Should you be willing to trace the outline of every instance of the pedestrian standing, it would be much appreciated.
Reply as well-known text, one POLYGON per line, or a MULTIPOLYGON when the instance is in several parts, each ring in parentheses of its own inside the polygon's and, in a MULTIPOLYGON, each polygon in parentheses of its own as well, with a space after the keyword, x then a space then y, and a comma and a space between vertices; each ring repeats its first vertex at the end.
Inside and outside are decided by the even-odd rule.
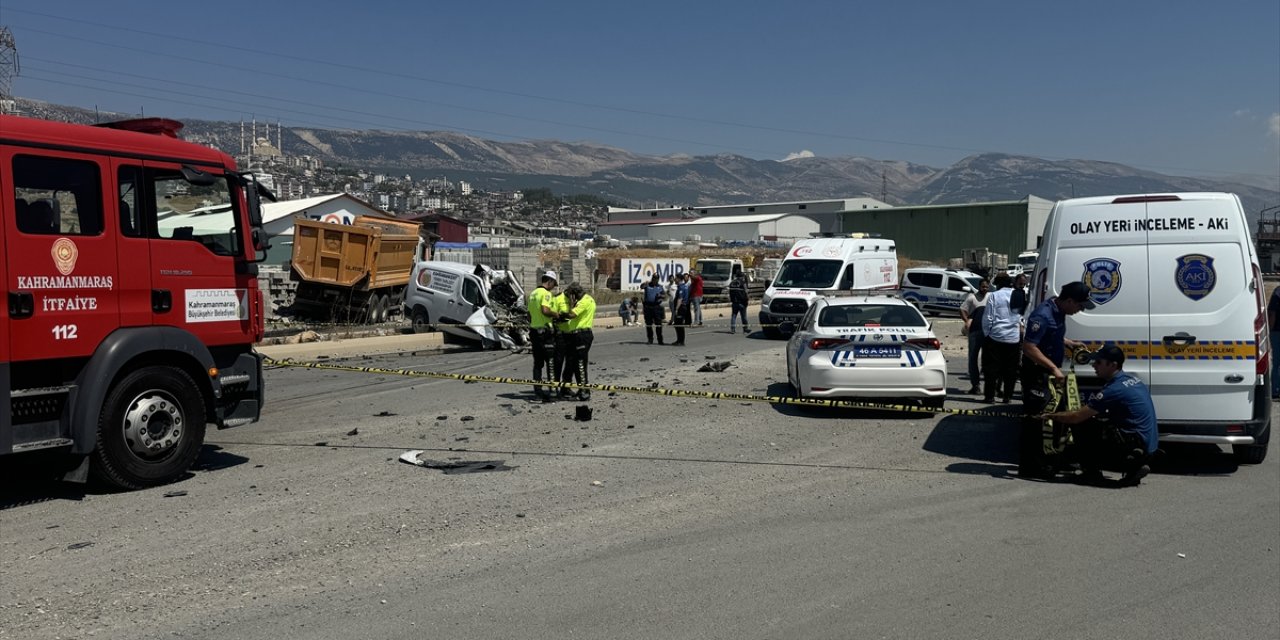
MULTIPOLYGON (((553 292, 557 283, 555 271, 547 271, 540 279, 540 284, 528 296, 527 308, 530 316, 530 333, 533 361, 533 380, 538 381, 545 380, 549 383, 556 381, 553 368, 555 352, 552 323, 555 312, 551 307, 553 292)), ((551 401, 551 388, 534 384, 534 394, 545 402, 551 401)))
MULTIPOLYGON (((1065 390, 1066 377, 1061 368, 1067 348, 1081 348, 1083 344, 1066 338, 1065 317, 1096 307, 1089 297, 1089 288, 1084 282, 1069 282, 1063 286, 1060 294, 1046 300, 1036 307, 1028 317, 1027 332, 1021 348, 1026 360, 1022 376, 1024 411, 1025 416, 1021 433, 1019 468, 1019 477, 1046 477, 1053 474, 1043 450, 1042 421, 1037 417, 1042 413, 1057 411, 1058 406, 1048 406, 1050 401, 1049 384, 1065 390)), ((1066 393, 1059 393, 1059 399, 1064 398, 1066 393)), ((992 310, 988 301, 988 314, 992 310)))
POLYGON ((1027 289, 1028 277, 1025 273, 1020 273, 1014 277, 1013 288, 1010 299, 1010 307, 1014 313, 1020 317, 1025 315, 1029 300, 1029 297, 1027 289))
POLYGON ((692 310, 692 318, 694 323, 698 326, 703 326, 702 304, 703 298, 703 279, 698 270, 694 270, 689 273, 691 278, 690 287, 690 302, 692 310))
POLYGON ((1103 388, 1091 395, 1083 406, 1076 411, 1052 412, 1037 417, 1072 425, 1073 440, 1081 463, 1082 479, 1094 483, 1105 482, 1102 468, 1117 468, 1125 474, 1119 481, 1119 486, 1137 486, 1150 470, 1146 463, 1158 448, 1158 429, 1155 408, 1148 389, 1137 377, 1122 370, 1126 354, 1116 345, 1106 345, 1090 357, 1096 376, 1104 382, 1103 388), (1097 416, 1105 417, 1107 421, 1096 420, 1097 416))
POLYGON ((679 285, 682 280, 683 274, 679 276, 673 274, 668 277, 667 288, 667 295, 670 307, 671 315, 670 323, 675 324, 675 314, 677 306, 677 290, 679 285))
MULTIPOLYGON (((566 338, 566 360, 561 380, 564 384, 572 382, 582 385, 589 384, 589 354, 593 339, 592 329, 596 308, 595 300, 577 283, 571 283, 565 288, 565 292, 569 308, 566 314, 568 318, 565 334, 566 338)), ((590 399, 590 390, 581 387, 577 393, 577 398, 584 401, 590 399)))
POLYGON ((731 305, 730 334, 735 333, 735 324, 737 317, 741 314, 742 326, 745 335, 750 333, 747 318, 747 308, 749 300, 746 280, 740 267, 735 265, 733 271, 731 280, 728 288, 728 292, 731 305))
POLYGON ((664 312, 663 301, 666 295, 665 289, 661 282, 658 274, 654 272, 648 284, 642 286, 643 311, 648 344, 653 344, 656 327, 657 344, 663 345, 663 330, 664 312))
POLYGON ((691 286, 691 278, 690 274, 684 274, 682 281, 677 285, 677 298, 674 322, 677 339, 672 346, 685 346, 685 327, 691 324, 690 296, 691 286))
POLYGON ((1002 403, 1011 403, 1018 376, 1018 367, 1021 356, 1021 319, 1010 307, 1012 278, 1002 272, 994 280, 996 291, 988 295, 984 304, 983 323, 984 340, 982 350, 984 389, 984 403, 994 403, 998 392, 1002 403))
POLYGON ((990 284, 987 279, 982 279, 979 284, 978 291, 969 295, 959 308, 963 324, 962 331, 968 335, 968 374, 971 386, 967 394, 974 395, 980 393, 980 375, 979 358, 985 334, 983 328, 983 317, 986 299, 989 292, 990 284))

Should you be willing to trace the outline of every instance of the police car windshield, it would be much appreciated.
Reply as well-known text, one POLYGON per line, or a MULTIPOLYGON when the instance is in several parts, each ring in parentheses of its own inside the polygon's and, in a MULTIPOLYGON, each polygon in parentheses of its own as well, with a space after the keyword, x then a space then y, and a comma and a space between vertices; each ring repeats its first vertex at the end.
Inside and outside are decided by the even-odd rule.
POLYGON ((925 327, 928 323, 914 308, 906 305, 864 304, 866 305, 832 305, 821 310, 818 320, 819 327, 925 327))
POLYGON ((801 288, 829 288, 833 285, 843 265, 843 261, 835 260, 792 260, 785 262, 773 283, 774 287, 801 288))

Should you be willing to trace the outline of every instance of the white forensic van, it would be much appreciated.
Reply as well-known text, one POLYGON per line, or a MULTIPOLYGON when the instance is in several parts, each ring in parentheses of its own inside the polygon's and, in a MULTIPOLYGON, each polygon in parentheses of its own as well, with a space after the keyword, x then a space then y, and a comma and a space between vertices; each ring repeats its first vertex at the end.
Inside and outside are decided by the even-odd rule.
MULTIPOLYGON (((1092 349, 1108 343, 1122 347, 1127 356, 1124 369, 1139 376, 1151 389, 1162 441, 1230 445, 1238 462, 1259 463, 1265 458, 1270 434, 1270 356, 1263 278, 1239 197, 1226 193, 1176 193, 1079 198, 1057 202, 1047 220, 1040 259, 1031 278, 1031 305, 1037 305, 1070 281, 1085 281, 1096 308, 1067 318, 1067 337, 1087 343, 1092 349)), ((1081 375, 1081 388, 1098 384, 1081 375)), ((1090 373, 1087 367, 1077 367, 1078 373, 1090 373)))
POLYGON ((777 325, 785 321, 797 322, 803 317, 815 296, 843 291, 871 289, 895 289, 898 285, 898 266, 895 241, 883 238, 863 237, 858 234, 850 236, 809 238, 797 241, 787 253, 776 276, 764 292, 758 320, 768 338, 782 335, 777 325))

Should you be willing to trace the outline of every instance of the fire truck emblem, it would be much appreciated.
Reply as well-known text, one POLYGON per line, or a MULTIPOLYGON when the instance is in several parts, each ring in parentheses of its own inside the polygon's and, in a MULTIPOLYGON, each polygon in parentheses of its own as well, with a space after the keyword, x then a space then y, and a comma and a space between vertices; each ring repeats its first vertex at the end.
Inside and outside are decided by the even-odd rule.
POLYGON ((51 253, 57 269, 63 276, 70 275, 74 270, 79 252, 77 247, 74 242, 66 238, 59 238, 52 245, 51 253))
POLYGON ((1108 258, 1096 258, 1085 263, 1085 270, 1082 278, 1089 288, 1089 299, 1099 305, 1107 303, 1117 295, 1122 283, 1119 261, 1108 258))
POLYGON ((1216 284, 1216 271, 1213 265, 1214 259, 1206 255, 1200 254, 1189 254, 1177 258, 1176 282, 1181 293, 1193 301, 1199 301, 1211 293, 1216 284))

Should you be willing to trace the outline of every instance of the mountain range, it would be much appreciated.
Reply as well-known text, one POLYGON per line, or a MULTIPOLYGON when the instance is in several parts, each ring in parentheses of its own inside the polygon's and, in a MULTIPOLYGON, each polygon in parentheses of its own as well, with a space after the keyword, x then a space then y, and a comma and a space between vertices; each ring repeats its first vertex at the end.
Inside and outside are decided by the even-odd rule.
MULTIPOLYGON (((1165 175, 1112 162, 1089 160, 1054 160, 998 153, 979 153, 942 168, 908 162, 857 157, 804 157, 783 161, 753 159, 735 154, 651 156, 590 142, 534 141, 495 141, 453 132, 362 131, 272 126, 267 138, 287 155, 312 155, 330 164, 417 178, 445 177, 451 180, 466 180, 483 189, 494 190, 548 187, 558 194, 591 194, 634 206, 669 205, 701 206, 873 196, 889 203, 920 205, 1015 200, 1031 195, 1051 200, 1094 195, 1181 191, 1230 191, 1239 195, 1252 222, 1262 209, 1280 204, 1280 177, 1248 185, 1238 181, 1165 175)), ((236 154, 242 149, 242 123, 184 119, 183 137, 236 154)), ((84 109, 19 99, 19 109, 29 116, 77 122, 128 118, 127 114, 100 114, 84 109)))

